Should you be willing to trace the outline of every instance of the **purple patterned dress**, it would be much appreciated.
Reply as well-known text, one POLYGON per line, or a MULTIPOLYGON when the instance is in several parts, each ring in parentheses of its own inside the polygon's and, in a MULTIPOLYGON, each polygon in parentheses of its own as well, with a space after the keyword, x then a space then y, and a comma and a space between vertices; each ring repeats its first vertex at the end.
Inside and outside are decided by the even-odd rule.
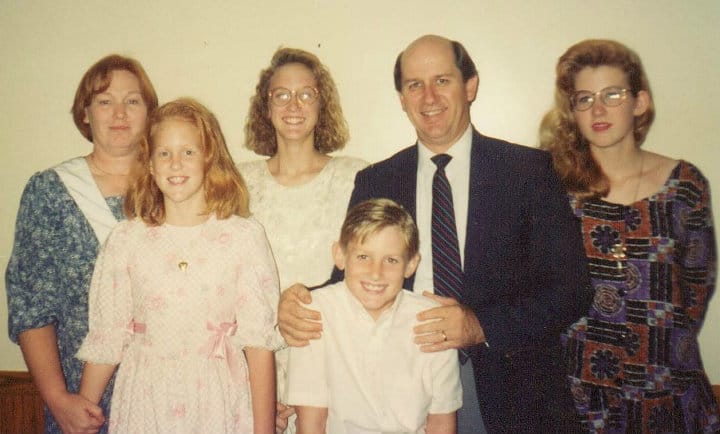
POLYGON ((595 298, 588 315, 572 326, 563 338, 566 348, 568 375, 576 407, 586 431, 598 433, 686 433, 717 432, 720 428, 720 420, 710 384, 703 368, 697 339, 715 283, 716 271, 716 253, 708 182, 696 167, 681 160, 660 191, 630 205, 619 205, 596 199, 581 202, 571 199, 571 205, 580 219, 595 298))

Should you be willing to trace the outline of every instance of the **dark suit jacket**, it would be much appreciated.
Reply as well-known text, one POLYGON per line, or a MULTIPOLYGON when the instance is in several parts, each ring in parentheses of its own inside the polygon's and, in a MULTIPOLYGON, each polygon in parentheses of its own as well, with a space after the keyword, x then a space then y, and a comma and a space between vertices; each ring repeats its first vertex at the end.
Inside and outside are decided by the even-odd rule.
MULTIPOLYGON (((558 411, 573 411, 560 364, 559 333, 587 312, 592 298, 587 279, 586 261, 578 222, 571 212, 567 197, 555 175, 549 155, 542 151, 486 137, 473 130, 471 157, 468 214, 464 260, 464 297, 462 302, 474 311, 486 335, 489 346, 483 344, 469 349, 475 372, 479 403, 488 432, 548 432, 559 426, 558 411)), ((401 204, 415 217, 416 176, 418 160, 417 145, 403 150, 388 159, 370 166, 357 174, 350 206, 371 198, 389 198, 401 204)), ((404 283, 409 290, 413 286, 412 278, 404 283)))

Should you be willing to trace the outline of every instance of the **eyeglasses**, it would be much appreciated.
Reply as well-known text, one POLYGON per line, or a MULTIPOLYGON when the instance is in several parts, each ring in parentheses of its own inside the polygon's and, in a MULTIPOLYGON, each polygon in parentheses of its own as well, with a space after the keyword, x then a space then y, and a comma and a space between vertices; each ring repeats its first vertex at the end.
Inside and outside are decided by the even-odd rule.
POLYGON ((273 105, 280 107, 288 105, 294 96, 297 98, 298 104, 307 105, 314 103, 317 99, 319 95, 319 91, 313 87, 305 87, 299 90, 295 90, 291 91, 288 89, 282 87, 271 90, 268 94, 270 100, 273 105))
POLYGON ((621 105, 627 97, 628 89, 616 87, 608 87, 596 92, 584 91, 576 92, 572 95, 570 100, 573 110, 578 111, 584 111, 591 108, 599 96, 600 101, 606 106, 613 107, 621 105))

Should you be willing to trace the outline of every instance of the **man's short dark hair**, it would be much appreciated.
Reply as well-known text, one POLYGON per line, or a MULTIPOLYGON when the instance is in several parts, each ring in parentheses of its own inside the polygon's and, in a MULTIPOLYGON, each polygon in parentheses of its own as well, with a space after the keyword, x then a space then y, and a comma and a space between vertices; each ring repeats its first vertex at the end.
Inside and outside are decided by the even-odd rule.
MULTIPOLYGON (((450 41, 451 46, 454 54, 455 64, 462 74, 464 83, 474 76, 477 76, 477 70, 475 65, 469 54, 463 45, 457 41, 450 41)), ((404 52, 403 50, 397 57, 394 68, 394 77, 395 89, 400 93, 402 86, 402 82, 401 59, 404 52)))

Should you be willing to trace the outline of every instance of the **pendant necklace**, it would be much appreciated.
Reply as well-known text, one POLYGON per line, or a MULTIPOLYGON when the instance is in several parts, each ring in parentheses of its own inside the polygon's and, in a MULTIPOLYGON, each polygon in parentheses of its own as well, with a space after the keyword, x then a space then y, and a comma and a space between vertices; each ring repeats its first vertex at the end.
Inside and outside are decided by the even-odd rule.
POLYGON ((186 255, 186 251, 192 249, 180 249, 173 239, 173 235, 171 232, 169 227, 166 227, 166 235, 170 245, 172 246, 176 253, 177 267, 181 272, 185 273, 188 268, 190 264, 186 255))
MULTIPOLYGON (((620 240, 611 247, 612 256, 617 262, 617 271, 623 271, 624 267, 624 263, 627 259, 627 248, 625 245, 624 240, 620 240)), ((633 197, 632 204, 634 204, 637 200, 641 183, 643 177, 644 159, 644 154, 641 150, 640 163, 640 169, 635 191, 633 197)), ((627 235, 627 220, 624 218, 625 232, 627 235)), ((622 216, 624 217, 624 211, 622 216)))

